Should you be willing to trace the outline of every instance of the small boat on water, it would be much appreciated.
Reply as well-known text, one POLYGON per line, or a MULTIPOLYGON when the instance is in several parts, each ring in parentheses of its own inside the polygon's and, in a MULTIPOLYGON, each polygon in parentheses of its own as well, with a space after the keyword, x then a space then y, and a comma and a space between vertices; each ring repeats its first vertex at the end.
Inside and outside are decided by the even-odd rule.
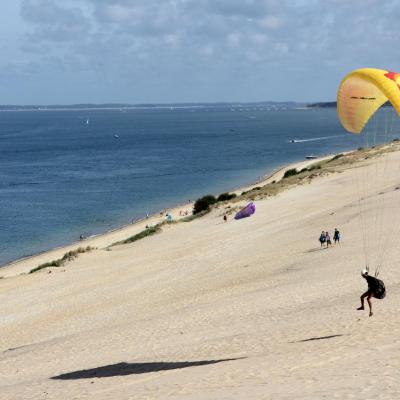
POLYGON ((118 134, 114 134, 114 138, 119 138, 119 135, 118 134))
POLYGON ((318 157, 314 155, 308 155, 304 157, 307 159, 315 159, 318 157))

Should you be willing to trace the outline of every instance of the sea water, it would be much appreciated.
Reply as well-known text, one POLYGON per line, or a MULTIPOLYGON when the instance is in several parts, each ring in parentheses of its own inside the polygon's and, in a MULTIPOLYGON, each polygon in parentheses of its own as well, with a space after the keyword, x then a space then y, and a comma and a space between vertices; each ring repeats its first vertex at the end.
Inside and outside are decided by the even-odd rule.
POLYGON ((340 152, 360 146, 362 142, 358 136, 345 133, 338 120, 335 109, 297 109, 273 110, 263 107, 205 107, 96 110, 72 110, 10 111, 0 112, 0 264, 75 241, 82 235, 88 236, 107 231, 167 207, 193 200, 205 194, 218 194, 255 180, 284 164, 304 159, 308 154, 317 156, 340 152))

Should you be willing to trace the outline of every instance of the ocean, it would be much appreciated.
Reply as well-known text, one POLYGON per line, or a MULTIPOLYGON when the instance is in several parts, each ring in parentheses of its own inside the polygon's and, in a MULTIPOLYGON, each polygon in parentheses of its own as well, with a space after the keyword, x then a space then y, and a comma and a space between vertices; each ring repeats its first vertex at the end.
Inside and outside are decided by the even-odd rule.
POLYGON ((253 181, 284 164, 301 160, 308 155, 324 155, 352 149, 362 145, 361 137, 345 133, 338 120, 335 109, 271 109, 267 107, 233 107, 204 106, 181 108, 177 107, 100 110, 0 111, 0 265, 27 256, 76 241, 81 234, 88 236, 107 231, 168 207, 192 200, 206 194, 218 194, 253 181))

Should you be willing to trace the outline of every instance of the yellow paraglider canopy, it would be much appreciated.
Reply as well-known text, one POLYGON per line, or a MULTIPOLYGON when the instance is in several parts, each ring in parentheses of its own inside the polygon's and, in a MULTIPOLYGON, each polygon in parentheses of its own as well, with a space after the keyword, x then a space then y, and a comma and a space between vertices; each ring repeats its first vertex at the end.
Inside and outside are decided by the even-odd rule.
POLYGON ((387 101, 391 103, 399 115, 400 113, 400 73, 377 69, 369 68, 358 69, 348 74, 342 81, 339 88, 337 98, 337 110, 339 118, 344 128, 350 132, 355 133, 360 133, 373 114, 387 101))

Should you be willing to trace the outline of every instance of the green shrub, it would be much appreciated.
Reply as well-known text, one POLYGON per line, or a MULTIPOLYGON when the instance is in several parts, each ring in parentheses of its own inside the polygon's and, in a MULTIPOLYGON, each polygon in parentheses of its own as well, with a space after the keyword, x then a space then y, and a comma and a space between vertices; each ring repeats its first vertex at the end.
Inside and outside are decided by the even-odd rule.
POLYGON ((299 173, 296 168, 294 168, 286 170, 283 177, 284 179, 298 174, 299 173))
POLYGON ((144 238, 148 236, 150 236, 161 231, 161 229, 160 224, 158 224, 153 227, 146 228, 146 229, 122 241, 112 244, 112 246, 116 245, 125 244, 131 243, 144 238))
POLYGON ((232 199, 236 197, 237 195, 234 193, 223 193, 219 195, 217 199, 217 202, 223 201, 227 201, 232 199))
POLYGON ((206 195, 199 199, 198 198, 194 204, 193 213, 193 214, 197 214, 203 211, 208 210, 209 210, 210 205, 214 204, 218 201, 217 200, 214 196, 210 195, 206 195))
POLYGON ((205 210, 205 211, 200 212, 194 215, 190 215, 183 218, 178 221, 180 222, 189 222, 193 221, 193 220, 201 217, 208 213, 209 210, 205 210))
POLYGON ((95 249, 94 247, 88 246, 85 248, 79 247, 79 248, 75 250, 71 250, 64 254, 62 258, 41 264, 35 268, 31 269, 29 273, 33 273, 45 268, 52 267, 60 267, 64 265, 67 261, 70 261, 79 256, 78 255, 78 254, 88 252, 95 249))
POLYGON ((344 155, 341 153, 336 155, 329 161, 334 161, 343 157, 344 155))

